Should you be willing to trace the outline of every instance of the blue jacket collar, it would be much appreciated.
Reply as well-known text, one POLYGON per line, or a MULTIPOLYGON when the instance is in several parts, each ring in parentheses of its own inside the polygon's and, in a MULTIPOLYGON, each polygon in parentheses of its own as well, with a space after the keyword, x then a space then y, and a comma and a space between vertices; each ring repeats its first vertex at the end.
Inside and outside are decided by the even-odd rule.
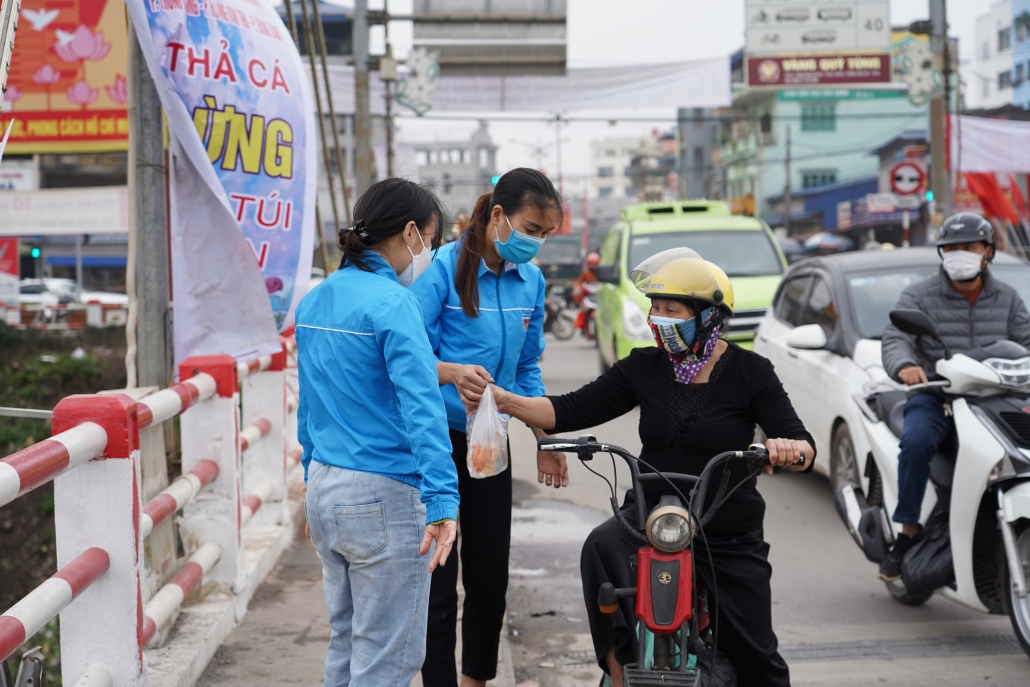
MULTIPOLYGON (((399 283, 398 276, 392 267, 382 258, 380 254, 374 251, 366 250, 363 255, 368 262, 374 273, 388 278, 399 283)), ((359 269, 352 263, 348 263, 346 268, 355 269, 359 269)))
MULTIPOLYGON (((527 266, 523 264, 516 264, 508 261, 504 261, 502 271, 502 275, 508 272, 514 271, 524 281, 528 280, 526 275, 527 266)), ((481 277, 488 273, 493 274, 492 270, 487 267, 485 260, 481 259, 478 274, 481 277)), ((464 237, 458 238, 458 250, 455 251, 456 254, 464 249, 464 237)))

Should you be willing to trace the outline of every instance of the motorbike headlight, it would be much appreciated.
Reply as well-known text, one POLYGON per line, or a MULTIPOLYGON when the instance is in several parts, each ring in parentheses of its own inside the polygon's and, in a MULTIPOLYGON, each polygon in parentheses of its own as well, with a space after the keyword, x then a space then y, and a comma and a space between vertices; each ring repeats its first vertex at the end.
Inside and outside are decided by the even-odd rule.
POLYGON ((990 358, 983 361, 983 363, 995 371, 1001 379, 1002 384, 1010 386, 1025 386, 1030 384, 1030 356, 1013 360, 996 358, 990 358))
POLYGON ((655 548, 667 553, 674 553, 684 549, 690 544, 694 531, 694 521, 686 509, 676 506, 663 506, 652 511, 646 523, 646 532, 648 540, 655 548))
POLYGON ((627 339, 634 341, 652 341, 654 337, 652 330, 640 308, 636 303, 628 299, 622 300, 622 315, 623 331, 627 339))

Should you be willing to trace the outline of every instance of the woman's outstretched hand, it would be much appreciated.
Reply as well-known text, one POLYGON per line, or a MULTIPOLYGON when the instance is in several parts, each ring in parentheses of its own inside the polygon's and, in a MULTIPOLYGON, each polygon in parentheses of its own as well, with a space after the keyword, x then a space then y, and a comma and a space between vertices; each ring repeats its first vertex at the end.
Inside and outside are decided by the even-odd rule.
POLYGON ((438 363, 438 374, 442 384, 452 383, 457 389, 462 402, 468 413, 476 409, 488 383, 493 383, 494 379, 486 369, 479 365, 463 365, 455 363, 438 363))
POLYGON ((569 482, 566 457, 562 453, 547 451, 537 451, 538 479, 539 483, 556 488, 567 487, 569 482))
POLYGON ((807 441, 778 438, 779 439, 769 439, 764 443, 769 455, 770 464, 763 468, 766 474, 772 475, 775 466, 785 466, 794 471, 802 471, 810 464, 814 457, 814 450, 807 441), (802 452, 804 452, 805 462, 799 465, 802 452))
POLYGON ((424 556, 429 550, 433 541, 436 540, 436 546, 429 565, 429 572, 433 571, 439 566, 445 565, 456 538, 456 520, 446 520, 438 524, 428 524, 419 551, 419 556, 424 556))

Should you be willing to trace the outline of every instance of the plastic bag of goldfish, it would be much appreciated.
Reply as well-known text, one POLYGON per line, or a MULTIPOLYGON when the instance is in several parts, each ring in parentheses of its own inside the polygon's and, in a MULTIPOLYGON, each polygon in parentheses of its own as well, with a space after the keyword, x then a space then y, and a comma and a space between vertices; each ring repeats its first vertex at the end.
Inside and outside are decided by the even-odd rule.
POLYGON ((490 386, 487 386, 476 411, 467 415, 467 466, 471 477, 479 479, 502 473, 508 467, 507 427, 510 416, 499 412, 490 386))

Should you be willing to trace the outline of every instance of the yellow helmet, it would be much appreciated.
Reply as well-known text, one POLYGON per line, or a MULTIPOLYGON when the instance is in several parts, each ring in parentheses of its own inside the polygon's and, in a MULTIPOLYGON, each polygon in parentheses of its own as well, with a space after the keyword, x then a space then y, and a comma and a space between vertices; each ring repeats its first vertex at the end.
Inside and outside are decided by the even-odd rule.
POLYGON ((719 286, 723 296, 721 305, 727 310, 729 315, 732 316, 734 312, 734 293, 732 283, 724 270, 717 265, 707 260, 705 261, 719 286))
POLYGON ((641 292, 650 298, 664 298, 701 301, 716 306, 723 305, 724 293, 719 282, 712 270, 713 265, 704 260, 697 252, 687 248, 675 248, 658 253, 642 262, 631 272, 630 279, 641 292))

